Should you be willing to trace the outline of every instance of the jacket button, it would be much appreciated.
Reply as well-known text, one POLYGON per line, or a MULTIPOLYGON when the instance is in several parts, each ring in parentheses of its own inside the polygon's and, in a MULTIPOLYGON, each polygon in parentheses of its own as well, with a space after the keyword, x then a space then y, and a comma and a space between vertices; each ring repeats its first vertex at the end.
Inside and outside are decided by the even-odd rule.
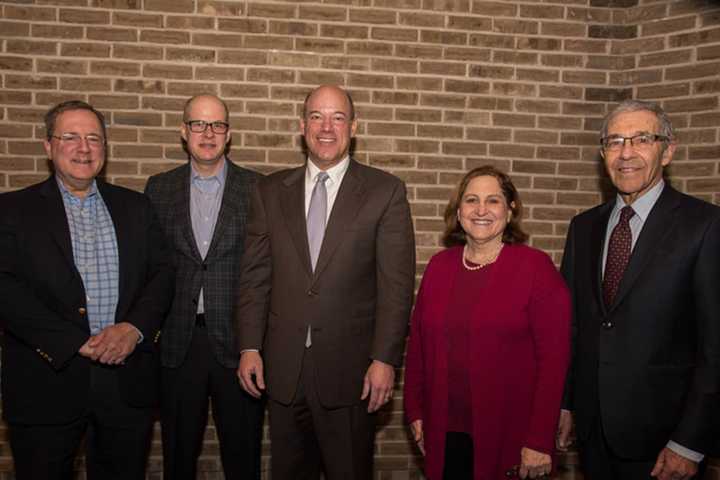
POLYGON ((606 321, 601 324, 604 329, 609 330, 613 328, 614 328, 614 323, 611 321, 606 321))
POLYGON ((81 315, 85 315, 87 311, 86 312, 86 308, 82 307, 81 306, 78 310, 78 313, 81 315))
POLYGON ((318 293, 313 290, 308 290, 307 293, 308 296, 313 297, 317 295, 317 294, 318 293))

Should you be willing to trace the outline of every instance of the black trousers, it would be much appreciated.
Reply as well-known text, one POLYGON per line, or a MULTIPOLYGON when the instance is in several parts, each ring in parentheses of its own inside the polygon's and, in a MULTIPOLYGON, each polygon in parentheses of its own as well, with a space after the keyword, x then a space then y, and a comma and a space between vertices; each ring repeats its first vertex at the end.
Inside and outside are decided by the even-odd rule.
POLYGON ((222 366, 215 358, 211 350, 206 328, 196 325, 188 355, 180 368, 162 368, 162 391, 161 413, 164 480, 195 480, 198 458, 201 452, 208 416, 209 404, 212 400, 212 415, 220 446, 220 456, 226 480, 255 480, 260 478, 260 455, 263 414, 263 403, 246 394, 240 386, 235 369, 222 366))
POLYGON ((320 471, 324 471, 326 480, 369 480, 373 478, 373 447, 376 415, 367 413, 368 402, 359 400, 362 385, 358 385, 358 403, 351 406, 331 409, 325 408, 319 401, 315 380, 315 372, 312 348, 306 348, 299 383, 292 405, 286 405, 270 400, 271 467, 273 480, 316 480, 320 478, 320 471))
POLYGON ((115 368, 96 365, 91 368, 91 384, 88 409, 84 415, 68 424, 58 425, 37 425, 9 424, 9 438, 14 460, 16 480, 69 480, 73 478, 73 465, 82 440, 85 435, 86 470, 88 480, 144 480, 153 422, 153 408, 133 408, 125 404, 120 395, 115 368))
POLYGON ((472 438, 469 434, 460 432, 447 432, 445 449, 444 462, 443 480, 473 480, 473 443, 472 438))

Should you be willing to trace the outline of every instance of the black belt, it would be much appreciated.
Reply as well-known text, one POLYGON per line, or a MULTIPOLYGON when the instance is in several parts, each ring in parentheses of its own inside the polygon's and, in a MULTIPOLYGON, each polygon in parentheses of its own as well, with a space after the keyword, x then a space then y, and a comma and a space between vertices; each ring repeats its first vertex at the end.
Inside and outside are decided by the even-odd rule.
POLYGON ((203 313, 198 313, 197 315, 196 313, 195 325, 196 327, 205 328, 206 326, 205 314, 203 313))

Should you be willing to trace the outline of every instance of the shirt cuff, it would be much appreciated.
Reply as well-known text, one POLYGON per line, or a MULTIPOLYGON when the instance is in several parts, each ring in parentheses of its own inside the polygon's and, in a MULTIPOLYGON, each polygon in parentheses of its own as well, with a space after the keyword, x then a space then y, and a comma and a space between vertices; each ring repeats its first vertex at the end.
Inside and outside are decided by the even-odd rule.
POLYGON ((245 349, 240 351, 240 355, 241 355, 246 352, 259 352, 259 349, 245 349))
POLYGON ((704 454, 695 451, 681 445, 671 440, 667 444, 667 448, 671 450, 675 453, 681 456, 694 462, 699 463, 704 459, 704 454))
POLYGON ((144 337, 142 333, 138 328, 131 324, 130 325, 131 327, 135 329, 139 336, 137 343, 138 344, 139 344, 144 341, 144 337))

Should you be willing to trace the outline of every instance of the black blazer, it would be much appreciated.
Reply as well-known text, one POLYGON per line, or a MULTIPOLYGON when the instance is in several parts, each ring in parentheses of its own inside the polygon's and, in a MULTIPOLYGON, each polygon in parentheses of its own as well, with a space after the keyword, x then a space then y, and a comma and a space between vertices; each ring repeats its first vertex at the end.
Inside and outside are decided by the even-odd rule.
POLYGON ((615 453, 625 458, 654 459, 670 439, 700 453, 707 453, 717 433, 717 411, 720 404, 720 295, 717 290, 720 279, 720 208, 678 192, 667 184, 645 223, 612 306, 606 310, 601 295, 602 250, 608 219, 613 206, 610 202, 578 215, 571 223, 562 264, 562 272, 571 290, 573 299, 573 359, 566 387, 564 407, 575 411, 578 438, 584 441, 601 416, 605 437, 615 453))
POLYGON ((200 288, 204 288, 204 305, 207 330, 215 357, 224 367, 237 368, 239 357, 233 321, 233 304, 240 274, 241 257, 244 251, 245 230, 250 194, 260 174, 239 167, 227 160, 227 174, 222 201, 210 247, 204 261, 200 256, 193 233, 190 212, 190 177, 191 169, 189 163, 167 172, 150 177, 145 192, 150 198, 157 212, 166 235, 173 248, 176 271, 175 281, 176 295, 163 328, 162 345, 162 365, 166 367, 177 367, 181 365, 188 351, 192 337, 200 288))
MULTIPOLYGON (((0 195, 0 320, 4 333, 2 352, 2 388, 3 416, 7 421, 30 424, 52 424, 69 422, 83 413, 87 404, 91 361, 76 353, 91 334, 86 314, 86 297, 81 277, 74 264, 69 228, 60 192, 55 177, 22 190, 0 195)), ((121 394, 129 405, 149 406, 158 402, 158 375, 159 356, 156 348, 162 320, 172 297, 172 269, 170 255, 149 201, 139 193, 98 180, 97 185, 114 223, 119 253, 119 296, 115 322, 130 322, 142 332, 144 340, 128 358, 124 366, 115 367, 120 380, 121 394)))

